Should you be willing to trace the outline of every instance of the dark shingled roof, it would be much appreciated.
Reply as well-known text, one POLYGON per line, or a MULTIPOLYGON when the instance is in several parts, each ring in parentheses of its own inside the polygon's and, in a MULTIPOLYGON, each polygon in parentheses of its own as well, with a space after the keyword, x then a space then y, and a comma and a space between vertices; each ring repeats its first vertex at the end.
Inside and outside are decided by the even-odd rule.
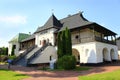
POLYGON ((62 25, 58 19, 53 15, 55 14, 52 14, 52 15, 44 25, 44 26, 38 28, 36 32, 35 33, 42 31, 46 29, 52 28, 52 27, 60 29, 62 26, 62 25))
POLYGON ((44 26, 40 27, 39 26, 35 33, 37 33, 44 30, 48 29, 53 28, 53 27, 58 29, 55 33, 58 31, 62 31, 63 30, 67 27, 69 28, 67 29, 74 30, 72 29, 84 28, 88 28, 92 29, 94 25, 94 30, 95 30, 104 34, 107 36, 111 35, 115 35, 117 34, 108 29, 94 22, 91 22, 84 18, 82 14, 82 12, 80 12, 78 13, 73 15, 69 15, 69 16, 60 20, 59 20, 53 15, 51 16, 45 24, 44 26))
POLYGON ((21 41, 21 42, 25 42, 30 40, 35 39, 35 34, 32 34, 31 36, 21 41))
POLYGON ((83 17, 82 12, 80 12, 74 15, 71 15, 70 17, 70 15, 66 18, 60 20, 63 25, 63 26, 60 31, 64 30, 67 26, 69 28, 67 29, 72 29, 83 26, 91 24, 92 24, 94 23, 89 21, 83 17))

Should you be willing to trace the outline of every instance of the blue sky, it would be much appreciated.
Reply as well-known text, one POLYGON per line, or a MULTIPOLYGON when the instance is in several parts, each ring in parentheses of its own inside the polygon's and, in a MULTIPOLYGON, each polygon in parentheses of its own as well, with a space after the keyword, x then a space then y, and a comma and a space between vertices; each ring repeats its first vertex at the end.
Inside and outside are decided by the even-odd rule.
POLYGON ((0 0, 0 47, 3 46, 8 46, 8 41, 10 41, 13 37, 19 33, 27 33, 31 32, 32 33, 40 26, 44 25, 44 24, 52 14, 53 11, 54 13, 54 15, 59 19, 66 17, 70 14, 75 14, 79 12, 79 11, 83 11, 84 13, 83 12, 84 17, 88 19, 90 21, 92 21, 104 26, 109 29, 115 32, 120 36, 120 0, 0 0), (54 11, 51 10, 54 9, 54 11))

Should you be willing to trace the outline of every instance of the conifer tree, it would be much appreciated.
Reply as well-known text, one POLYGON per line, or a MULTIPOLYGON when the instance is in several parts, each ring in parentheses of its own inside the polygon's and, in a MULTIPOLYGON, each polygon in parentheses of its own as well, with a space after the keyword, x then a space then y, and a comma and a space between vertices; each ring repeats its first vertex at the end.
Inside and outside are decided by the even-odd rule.
POLYGON ((62 40, 62 44, 61 42, 63 50, 63 54, 66 55, 66 39, 65 34, 65 30, 63 30, 61 36, 62 40))
POLYGON ((62 45, 62 41, 60 32, 59 31, 57 38, 57 47, 58 51, 57 49, 58 58, 62 57, 63 55, 63 50, 62 45))
POLYGON ((66 54, 68 55, 72 55, 72 47, 71 40, 71 36, 70 29, 69 31, 67 27, 66 26, 65 32, 65 36, 66 40, 65 38, 66 42, 66 54))
POLYGON ((15 51, 14 50, 14 46, 12 46, 11 56, 12 55, 13 56, 15 51))

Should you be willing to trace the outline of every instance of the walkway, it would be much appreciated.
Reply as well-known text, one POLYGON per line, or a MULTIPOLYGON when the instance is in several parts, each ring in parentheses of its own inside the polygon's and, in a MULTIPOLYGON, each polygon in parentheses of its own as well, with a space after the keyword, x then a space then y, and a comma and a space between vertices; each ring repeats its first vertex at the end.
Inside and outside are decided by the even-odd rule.
MULTIPOLYGON (((115 70, 120 69, 120 62, 116 62, 118 63, 108 64, 104 66, 94 67, 92 67, 92 69, 85 71, 46 71, 36 70, 35 68, 31 68, 18 66, 13 66, 12 65, 11 70, 13 70, 20 73, 29 75, 30 76, 32 77, 25 79, 22 80, 78 80, 78 76, 86 75, 90 75, 99 73, 108 72, 115 70)), ((7 65, 0 65, 0 68, 7 68, 7 65)))

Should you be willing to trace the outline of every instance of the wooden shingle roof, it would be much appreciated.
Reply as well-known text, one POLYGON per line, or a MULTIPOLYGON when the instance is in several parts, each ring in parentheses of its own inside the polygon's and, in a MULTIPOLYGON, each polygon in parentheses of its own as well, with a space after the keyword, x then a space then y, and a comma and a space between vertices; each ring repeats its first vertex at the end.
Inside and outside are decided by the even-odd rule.
POLYGON ((63 25, 63 26, 60 31, 64 30, 66 26, 67 27, 69 28, 67 29, 72 29, 76 28, 87 25, 92 24, 94 23, 89 21, 83 17, 82 12, 79 12, 79 13, 69 16, 66 18, 60 20, 63 25))
POLYGON ((55 27, 53 28, 58 28, 58 29, 62 27, 62 25, 58 19, 53 15, 55 14, 52 14, 52 15, 44 25, 44 26, 38 28, 35 32, 36 33, 37 33, 44 30, 49 29, 55 27))

